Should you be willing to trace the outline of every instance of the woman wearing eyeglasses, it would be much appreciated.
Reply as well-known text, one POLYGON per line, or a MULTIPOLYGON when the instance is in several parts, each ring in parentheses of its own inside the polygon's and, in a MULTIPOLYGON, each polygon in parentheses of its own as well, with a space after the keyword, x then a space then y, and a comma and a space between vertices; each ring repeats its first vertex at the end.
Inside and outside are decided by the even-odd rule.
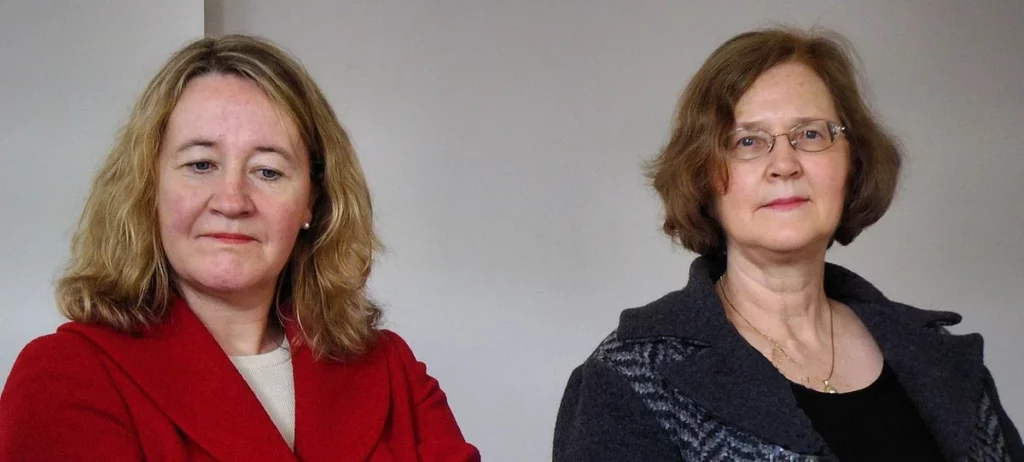
POLYGON ((667 211, 663 229, 685 248, 698 254, 685 287, 643 307, 624 311, 617 328, 571 376, 558 414, 554 443, 555 461, 770 460, 1024 460, 1021 438, 1001 406, 993 379, 984 364, 980 335, 952 335, 943 328, 961 320, 956 313, 926 311, 893 302, 855 273, 825 261, 826 251, 835 242, 846 245, 887 211, 896 189, 901 154, 896 144, 870 113, 859 92, 850 59, 840 38, 774 29, 741 34, 720 45, 693 78, 682 97, 672 138, 651 167, 651 177, 667 211))

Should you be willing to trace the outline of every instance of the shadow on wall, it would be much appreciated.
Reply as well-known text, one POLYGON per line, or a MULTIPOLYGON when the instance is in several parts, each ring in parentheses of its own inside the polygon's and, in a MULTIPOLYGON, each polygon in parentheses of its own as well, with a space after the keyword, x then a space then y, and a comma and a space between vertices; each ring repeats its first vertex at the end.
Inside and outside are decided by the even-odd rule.
POLYGON ((224 29, 224 4, 223 0, 204 0, 204 32, 208 35, 218 35, 222 33, 224 29))

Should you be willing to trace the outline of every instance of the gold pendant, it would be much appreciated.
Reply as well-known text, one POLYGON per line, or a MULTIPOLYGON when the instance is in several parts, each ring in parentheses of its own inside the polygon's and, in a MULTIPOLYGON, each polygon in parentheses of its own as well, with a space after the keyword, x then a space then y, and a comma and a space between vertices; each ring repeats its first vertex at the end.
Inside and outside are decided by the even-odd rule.
POLYGON ((830 384, 828 380, 823 380, 824 386, 824 390, 822 390, 826 393, 832 394, 836 394, 837 390, 830 384))

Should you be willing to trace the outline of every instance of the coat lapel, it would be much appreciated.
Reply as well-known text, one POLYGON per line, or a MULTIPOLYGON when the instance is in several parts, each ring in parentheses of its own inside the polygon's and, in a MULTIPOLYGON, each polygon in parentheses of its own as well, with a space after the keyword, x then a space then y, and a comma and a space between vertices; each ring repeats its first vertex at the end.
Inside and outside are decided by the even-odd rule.
POLYGON ((167 318, 144 334, 136 336, 115 332, 103 327, 76 323, 65 324, 58 330, 81 334, 104 351, 121 369, 186 436, 218 460, 277 461, 295 460, 286 443, 254 394, 212 336, 183 300, 177 299, 171 304, 167 318))
MULTIPOLYGON (((950 321, 950 316, 940 317, 938 313, 929 313, 916 310, 909 319, 890 315, 893 307, 865 305, 856 310, 861 319, 872 333, 900 383, 928 426, 947 459, 958 460, 965 458, 971 446, 978 415, 978 404, 983 392, 983 343, 980 334, 958 336, 942 334, 934 329, 935 322, 950 321)), ((952 323, 959 322, 959 315, 954 315, 952 323)))
POLYGON ((978 404, 983 392, 983 342, 980 334, 954 335, 940 331, 942 327, 958 324, 962 318, 958 313, 923 310, 891 301, 867 281, 848 270, 836 265, 828 265, 826 269, 826 291, 849 305, 871 333, 901 385, 925 422, 947 459, 958 460, 964 459, 971 446, 978 415, 978 404))
MULTIPOLYGON (((332 460, 366 460, 377 446, 383 436, 389 412, 391 391, 387 356, 381 341, 367 353, 345 361, 317 360, 307 346, 293 342, 293 364, 296 398, 296 429, 295 452, 300 459, 309 461, 332 460)), ((295 324, 288 324, 288 338, 299 338, 295 324)))
POLYGON ((625 312, 620 323, 620 339, 660 336, 677 337, 697 346, 698 350, 680 361, 665 362, 660 369, 665 380, 717 420, 748 432, 761 439, 799 453, 825 455, 829 454, 826 444, 814 430, 810 421, 798 406, 789 384, 764 357, 746 342, 728 321, 709 277, 699 275, 706 269, 696 263, 687 287, 639 310, 625 312))
MULTIPOLYGON (((724 260, 700 257, 691 265, 688 286, 645 307, 623 312, 619 327, 619 339, 624 341, 656 337, 675 337, 700 348, 682 361, 667 362, 660 367, 667 381, 717 419, 794 451, 815 454, 828 454, 827 447, 797 403, 789 382, 761 355, 744 340, 727 319, 713 283, 724 271, 724 260)), ((827 263, 825 272, 826 294, 850 306, 872 334, 897 377, 948 458, 958 461, 969 450, 982 388, 982 338, 977 334, 957 336, 940 333, 935 327, 956 324, 961 318, 954 313, 921 310, 891 302, 866 281, 840 266, 827 263)))
POLYGON ((737 346, 754 352, 745 351, 740 355, 730 353, 721 346, 700 351, 684 361, 667 364, 663 371, 664 377, 684 395, 688 396, 718 420, 746 431, 764 440, 802 454, 829 455, 827 447, 793 397, 789 383, 762 358, 737 358, 758 353, 747 345, 737 346))

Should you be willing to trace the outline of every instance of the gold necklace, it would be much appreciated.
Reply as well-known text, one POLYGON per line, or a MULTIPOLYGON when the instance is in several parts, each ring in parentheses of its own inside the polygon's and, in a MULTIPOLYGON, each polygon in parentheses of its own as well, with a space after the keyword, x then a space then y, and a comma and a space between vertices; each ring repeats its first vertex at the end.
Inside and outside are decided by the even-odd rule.
MULTIPOLYGON (((781 345, 769 336, 758 329, 741 313, 740 313, 730 301, 726 292, 725 277, 723 276, 719 280, 723 297, 728 307, 740 317, 748 326, 767 340, 773 347, 773 351, 777 350, 790 361, 798 366, 803 367, 800 363, 795 360, 783 349, 781 345)), ((828 375, 823 381, 823 392, 836 395, 837 391, 830 381, 834 372, 835 360, 834 329, 833 306, 826 296, 826 300, 829 308, 831 361, 830 370, 828 375)), ((782 373, 780 365, 777 361, 773 360, 772 363, 774 367, 782 373)))

